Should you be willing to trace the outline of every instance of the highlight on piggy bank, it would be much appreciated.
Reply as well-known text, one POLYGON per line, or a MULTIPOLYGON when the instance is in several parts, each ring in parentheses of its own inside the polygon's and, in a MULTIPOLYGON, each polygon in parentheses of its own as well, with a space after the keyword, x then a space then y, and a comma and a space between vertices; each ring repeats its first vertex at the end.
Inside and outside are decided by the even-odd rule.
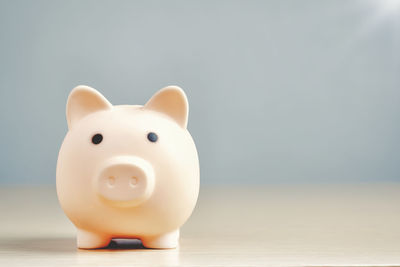
POLYGON ((78 86, 72 90, 67 100, 66 115, 69 129, 60 149, 57 164, 57 194, 61 207, 77 229, 77 247, 88 249, 106 247, 113 238, 140 239, 146 248, 173 248, 178 245, 180 228, 190 216, 195 206, 199 190, 199 165, 198 156, 194 141, 187 129, 188 113, 188 101, 183 90, 175 86, 168 86, 155 93, 145 105, 112 105, 104 96, 94 89, 87 86, 78 86))

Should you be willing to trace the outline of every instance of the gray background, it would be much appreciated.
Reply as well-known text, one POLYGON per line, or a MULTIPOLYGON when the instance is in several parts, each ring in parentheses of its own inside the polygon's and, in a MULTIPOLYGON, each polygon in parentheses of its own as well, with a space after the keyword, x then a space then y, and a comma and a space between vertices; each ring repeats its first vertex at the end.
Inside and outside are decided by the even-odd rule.
POLYGON ((69 91, 78 84, 86 84, 98 89, 114 104, 142 104, 157 90, 169 84, 179 85, 187 92, 190 104, 189 128, 198 146, 203 183, 279 183, 400 181, 400 55, 400 12, 384 10, 377 1, 124 1, 0 1, 0 184, 54 184, 58 149, 66 132, 65 105, 69 91))

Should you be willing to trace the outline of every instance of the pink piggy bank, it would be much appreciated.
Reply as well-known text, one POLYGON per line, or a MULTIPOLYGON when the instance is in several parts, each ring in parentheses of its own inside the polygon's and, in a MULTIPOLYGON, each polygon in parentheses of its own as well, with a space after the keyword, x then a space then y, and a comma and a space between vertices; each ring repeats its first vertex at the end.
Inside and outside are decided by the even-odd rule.
POLYGON ((188 103, 185 93, 179 87, 171 86, 161 89, 144 106, 136 105, 122 105, 114 106, 95 89, 85 86, 78 86, 71 91, 67 103, 66 113, 69 130, 60 149, 57 166, 57 193, 62 209, 77 228, 77 244, 79 248, 93 249, 107 246, 112 238, 127 238, 140 239, 146 248, 175 248, 178 244, 180 228, 190 216, 196 204, 199 188, 199 165, 197 151, 191 135, 186 128, 188 116, 188 103))

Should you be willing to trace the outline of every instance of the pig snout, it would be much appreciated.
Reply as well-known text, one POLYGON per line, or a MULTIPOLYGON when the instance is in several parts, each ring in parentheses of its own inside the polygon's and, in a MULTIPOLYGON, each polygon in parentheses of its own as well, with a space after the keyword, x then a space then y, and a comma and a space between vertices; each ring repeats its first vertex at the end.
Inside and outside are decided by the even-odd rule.
POLYGON ((148 199, 152 194, 154 187, 154 172, 152 166, 147 161, 137 157, 127 156, 121 156, 112 158, 104 163, 99 172, 97 179, 95 179, 95 186, 100 197, 111 204, 123 206, 136 206, 148 199))

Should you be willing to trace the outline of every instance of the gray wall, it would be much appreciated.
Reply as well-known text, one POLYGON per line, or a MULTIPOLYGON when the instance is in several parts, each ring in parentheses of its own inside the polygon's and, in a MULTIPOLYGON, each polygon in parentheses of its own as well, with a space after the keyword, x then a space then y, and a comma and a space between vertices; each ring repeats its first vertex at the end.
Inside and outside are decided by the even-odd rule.
POLYGON ((86 84, 100 90, 113 104, 142 104, 157 90, 165 85, 177 84, 186 90, 190 103, 189 128, 197 144, 200 156, 203 183, 270 183, 400 181, 400 11, 383 13, 377 2, 357 1, 76 1, 50 1, 0 1, 0 184, 33 184, 54 183, 57 152, 67 129, 64 111, 68 93, 75 85, 86 84))

